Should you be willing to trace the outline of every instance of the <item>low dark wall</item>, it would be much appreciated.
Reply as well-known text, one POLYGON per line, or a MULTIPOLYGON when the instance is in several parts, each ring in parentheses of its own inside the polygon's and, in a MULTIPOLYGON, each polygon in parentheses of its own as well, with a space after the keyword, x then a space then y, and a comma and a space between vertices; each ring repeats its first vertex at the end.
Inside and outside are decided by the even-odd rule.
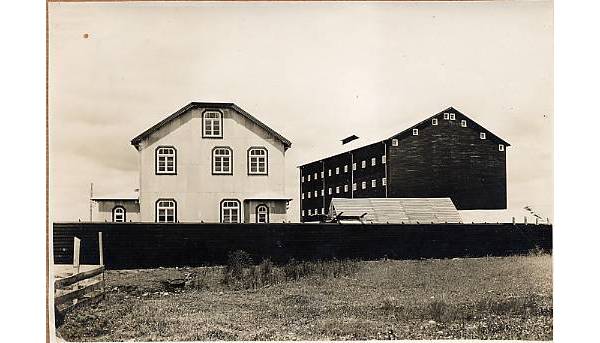
POLYGON ((275 262, 285 262, 292 258, 299 260, 311 260, 337 258, 374 259, 385 257, 394 259, 443 258, 457 257, 498 256, 526 253, 537 246, 546 250, 552 250, 552 225, 494 224, 380 224, 356 225, 324 224, 209 224, 103 223, 54 223, 54 260, 56 264, 71 264, 73 259, 73 236, 79 237, 81 241, 80 263, 85 264, 97 264, 99 260, 98 245, 98 232, 103 232, 104 260, 107 269, 118 269, 222 264, 226 261, 228 253, 239 249, 250 253, 256 262, 268 257, 275 262))

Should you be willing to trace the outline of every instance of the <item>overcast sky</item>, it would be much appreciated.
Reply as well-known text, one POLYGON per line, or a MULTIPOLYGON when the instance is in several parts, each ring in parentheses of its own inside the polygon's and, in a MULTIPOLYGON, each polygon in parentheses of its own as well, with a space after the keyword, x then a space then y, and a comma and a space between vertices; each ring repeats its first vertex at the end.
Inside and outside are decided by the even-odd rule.
POLYGON ((359 135, 359 144, 384 139, 452 105, 511 144, 507 153, 509 211, 463 214, 464 220, 509 220, 512 215, 523 217, 526 204, 544 217, 553 217, 553 34, 551 1, 514 2, 510 1, 450 3, 246 3, 49 3, 50 44, 49 65, 50 190, 51 220, 87 220, 89 213, 89 184, 94 181, 96 195, 126 192, 138 188, 138 158, 130 139, 191 101, 234 102, 293 142, 286 155, 287 192, 292 198, 290 219, 298 221, 298 165, 342 151, 339 140, 351 134, 359 135))

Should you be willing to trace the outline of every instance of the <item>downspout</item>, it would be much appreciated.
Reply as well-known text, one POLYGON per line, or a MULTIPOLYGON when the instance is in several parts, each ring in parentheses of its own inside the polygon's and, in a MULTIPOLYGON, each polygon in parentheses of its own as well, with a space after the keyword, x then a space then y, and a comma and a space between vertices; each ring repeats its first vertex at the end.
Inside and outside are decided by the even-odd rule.
POLYGON ((321 170, 322 180, 322 191, 323 215, 325 212, 325 202, 326 204, 325 197, 325 175, 324 162, 322 159, 321 163, 322 165, 322 172, 321 170))
POLYGON ((388 198, 388 182, 389 184, 388 175, 388 163, 389 163, 387 155, 387 142, 384 142, 384 149, 385 163, 386 161, 384 168, 384 176, 386 181, 385 188, 385 197, 388 198))
POLYGON ((354 196, 354 178, 353 176, 354 172, 354 168, 353 155, 352 151, 350 151, 351 159, 351 166, 350 164, 351 172, 351 197, 353 200, 354 196))

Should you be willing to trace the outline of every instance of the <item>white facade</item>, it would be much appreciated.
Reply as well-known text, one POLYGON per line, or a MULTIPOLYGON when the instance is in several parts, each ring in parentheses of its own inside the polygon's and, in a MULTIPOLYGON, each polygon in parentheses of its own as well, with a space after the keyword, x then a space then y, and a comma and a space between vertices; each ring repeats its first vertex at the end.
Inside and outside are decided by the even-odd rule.
MULTIPOLYGON (((174 220, 178 222, 280 222, 287 221, 288 200, 285 196, 285 153, 291 143, 234 104, 208 103, 191 103, 134 139, 132 143, 139 152, 140 183, 138 204, 127 203, 128 210, 127 221, 158 222, 174 220), (223 152, 224 148, 232 154, 231 159, 216 161, 213 152, 223 152), (140 208, 136 214, 136 204, 140 208), (234 208, 239 204, 239 209, 234 208)), ((95 200, 102 211, 93 219, 112 221, 112 208, 118 204, 113 200, 95 200)))

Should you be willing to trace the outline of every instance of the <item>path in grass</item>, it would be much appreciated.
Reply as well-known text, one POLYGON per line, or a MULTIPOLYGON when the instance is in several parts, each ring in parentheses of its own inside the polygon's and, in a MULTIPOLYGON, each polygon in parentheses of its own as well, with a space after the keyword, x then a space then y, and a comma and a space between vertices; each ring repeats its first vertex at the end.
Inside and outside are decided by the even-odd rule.
POLYGON ((551 255, 443 260, 361 262, 357 272, 348 276, 329 278, 315 276, 256 289, 235 291, 219 283, 223 274, 218 267, 202 272, 204 283, 196 288, 177 292, 166 292, 161 284, 162 280, 200 273, 198 268, 172 268, 134 271, 108 271, 106 277, 109 292, 106 300, 97 305, 75 310, 67 315, 65 322, 58 330, 61 336, 68 340, 120 341, 125 340, 286 340, 367 339, 431 339, 444 338, 552 340, 552 282, 551 255))

